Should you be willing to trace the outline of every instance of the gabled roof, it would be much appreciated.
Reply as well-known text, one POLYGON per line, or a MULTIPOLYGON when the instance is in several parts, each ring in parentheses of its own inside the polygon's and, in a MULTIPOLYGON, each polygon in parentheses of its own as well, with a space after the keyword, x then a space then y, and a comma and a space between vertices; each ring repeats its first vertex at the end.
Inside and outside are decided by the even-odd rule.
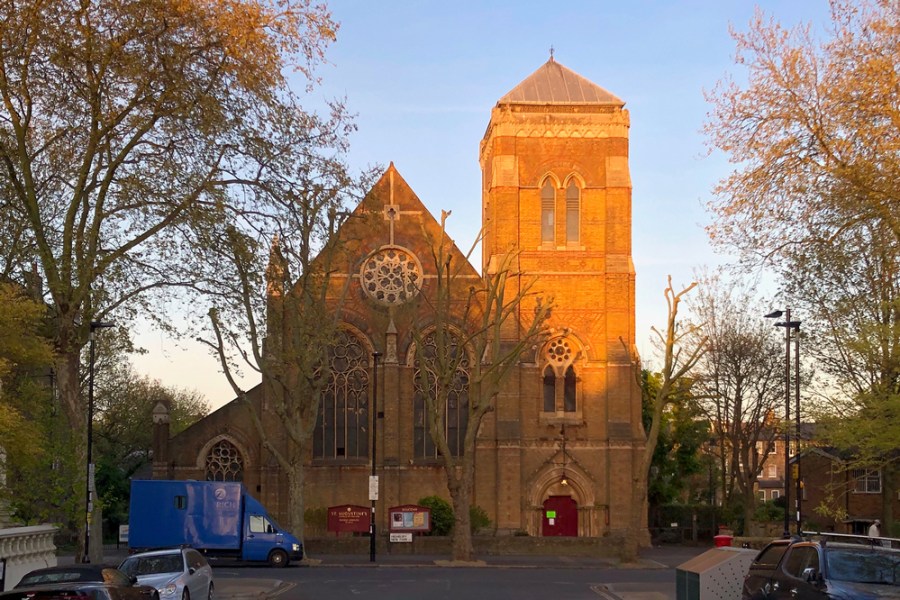
POLYGON ((597 85, 557 62, 551 57, 548 61, 499 100, 498 104, 580 104, 624 106, 624 101, 597 85))

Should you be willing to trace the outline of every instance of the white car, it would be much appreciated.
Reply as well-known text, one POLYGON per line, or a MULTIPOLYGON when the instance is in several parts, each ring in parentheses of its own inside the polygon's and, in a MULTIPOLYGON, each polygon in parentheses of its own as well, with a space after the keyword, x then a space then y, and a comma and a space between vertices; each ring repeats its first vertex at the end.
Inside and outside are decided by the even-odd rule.
POLYGON ((213 582, 212 569, 201 553, 191 548, 177 548, 173 549, 151 551, 131 555, 122 562, 119 569, 128 575, 136 577, 139 584, 155 587, 158 591, 160 600, 212 600, 214 586, 213 582))

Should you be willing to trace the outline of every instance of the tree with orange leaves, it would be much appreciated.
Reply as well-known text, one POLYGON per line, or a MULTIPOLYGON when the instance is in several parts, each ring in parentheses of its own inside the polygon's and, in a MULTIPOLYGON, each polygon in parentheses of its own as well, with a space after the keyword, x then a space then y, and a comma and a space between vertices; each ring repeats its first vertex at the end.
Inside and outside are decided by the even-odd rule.
MULTIPOLYGON (((808 25, 788 31, 758 12, 746 33, 735 33, 739 63, 747 68, 748 80, 743 86, 728 78, 708 95, 713 107, 706 128, 713 146, 725 152, 736 169, 719 183, 710 207, 719 219, 709 228, 714 242, 739 251, 745 260, 768 262, 781 274, 787 303, 803 321, 802 352, 828 380, 819 398, 811 397, 802 404, 804 412, 818 399, 820 434, 834 445, 853 448, 859 468, 883 470, 885 500, 892 498, 900 389, 900 157, 900 4, 893 0, 831 0, 831 29, 821 41, 808 25)), ((889 525, 891 501, 885 501, 884 519, 889 525)))
MULTIPOLYGON (((115 318, 122 326, 137 312, 167 324, 166 308, 178 290, 207 291, 217 277, 206 251, 219 240, 226 225, 250 227, 266 212, 269 184, 280 179, 278 169, 342 150, 347 119, 338 105, 329 121, 304 113, 286 75, 294 68, 308 84, 337 28, 326 7, 304 0, 19 0, 0 5, 0 219, 23 227, 0 226, 0 273, 13 274, 34 260, 44 281, 54 323, 55 371, 61 408, 71 426, 72 442, 85 457, 87 402, 80 390, 82 352, 94 323, 115 318), (273 125, 289 119, 295 128, 289 136, 273 125)), ((82 536, 92 514, 83 501, 73 519, 82 536)), ((78 497, 84 498, 84 472, 70 474, 78 497)), ((93 561, 100 559, 99 543, 89 550, 93 561)))

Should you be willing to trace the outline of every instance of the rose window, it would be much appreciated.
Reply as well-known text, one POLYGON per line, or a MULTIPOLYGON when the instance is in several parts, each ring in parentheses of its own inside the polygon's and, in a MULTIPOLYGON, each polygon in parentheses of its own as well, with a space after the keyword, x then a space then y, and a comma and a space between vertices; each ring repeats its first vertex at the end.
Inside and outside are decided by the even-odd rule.
POLYGON ((409 301, 418 294, 421 283, 421 269, 418 261, 412 253, 400 248, 392 247, 382 249, 374 253, 365 261, 361 270, 361 283, 366 294, 376 302, 387 305, 398 305, 409 301))
POLYGON ((572 359, 572 352, 570 344, 566 339, 559 338, 551 341, 547 350, 547 357, 549 362, 558 365, 565 365, 570 363, 572 359))

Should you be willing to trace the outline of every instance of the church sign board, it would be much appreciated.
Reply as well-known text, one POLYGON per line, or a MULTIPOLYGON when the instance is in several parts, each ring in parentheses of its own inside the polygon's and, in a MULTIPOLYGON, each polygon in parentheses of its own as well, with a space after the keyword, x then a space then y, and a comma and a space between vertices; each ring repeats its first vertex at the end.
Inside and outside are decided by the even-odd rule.
POLYGON ((426 507, 415 505, 401 505, 389 509, 390 519, 390 532, 395 533, 429 532, 431 529, 431 520, 430 509, 426 507))
POLYGON ((328 507, 327 520, 327 531, 336 533, 349 532, 368 532, 370 527, 371 513, 370 507, 354 505, 343 505, 328 507))

